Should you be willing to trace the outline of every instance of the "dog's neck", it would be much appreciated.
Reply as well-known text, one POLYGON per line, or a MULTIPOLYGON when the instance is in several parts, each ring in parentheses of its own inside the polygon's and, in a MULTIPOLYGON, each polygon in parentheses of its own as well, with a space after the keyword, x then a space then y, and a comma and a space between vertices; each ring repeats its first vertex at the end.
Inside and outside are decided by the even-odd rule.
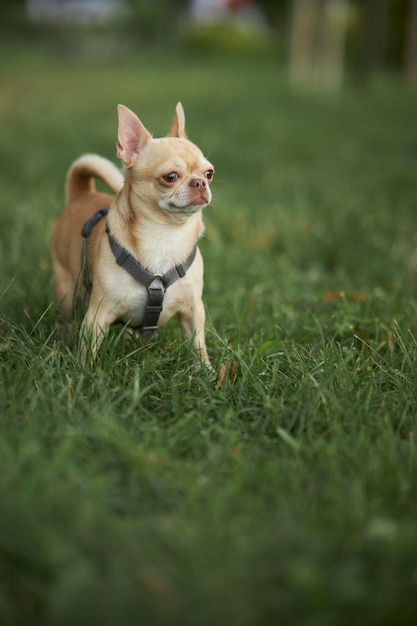
POLYGON ((142 265, 150 271, 156 273, 164 273, 176 265, 183 262, 188 256, 204 230, 201 211, 190 214, 172 215, 161 210, 157 211, 149 209, 136 200, 133 207, 130 190, 125 186, 118 195, 116 200, 112 205, 108 217, 109 229, 118 242, 142 265), (118 212, 118 219, 113 219, 114 212, 118 212))

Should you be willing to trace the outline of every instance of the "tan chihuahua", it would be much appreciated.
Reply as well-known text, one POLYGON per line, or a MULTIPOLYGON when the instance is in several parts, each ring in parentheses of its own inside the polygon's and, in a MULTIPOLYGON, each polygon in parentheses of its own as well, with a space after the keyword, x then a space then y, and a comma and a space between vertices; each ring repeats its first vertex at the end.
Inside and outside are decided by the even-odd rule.
POLYGON ((202 300, 203 280, 203 260, 196 243, 203 232, 202 209, 211 202, 210 186, 214 170, 199 148, 186 138, 183 106, 178 102, 173 121, 166 137, 154 139, 135 114, 123 105, 118 105, 118 132, 117 155, 125 165, 125 175, 111 162, 97 155, 84 155, 72 164, 67 175, 66 188, 67 206, 54 228, 50 240, 55 296, 63 316, 72 317, 75 295, 90 299, 81 330, 81 355, 84 362, 89 354, 94 358, 110 325, 118 320, 149 335, 176 314, 184 336, 191 339, 200 361, 210 367, 205 341, 205 313, 202 300), (113 196, 96 191, 94 178, 99 179, 117 195, 113 196))

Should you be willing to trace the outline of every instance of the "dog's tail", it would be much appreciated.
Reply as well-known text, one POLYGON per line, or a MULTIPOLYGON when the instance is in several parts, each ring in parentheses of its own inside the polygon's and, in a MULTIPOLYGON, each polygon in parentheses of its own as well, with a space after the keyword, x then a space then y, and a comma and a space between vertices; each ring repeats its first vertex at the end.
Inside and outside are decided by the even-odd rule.
POLYGON ((95 178, 101 180, 112 192, 117 193, 122 187, 124 182, 124 178, 122 173, 112 162, 105 158, 95 154, 85 154, 75 161, 69 169, 66 180, 66 198, 68 203, 81 194, 95 191, 95 178))

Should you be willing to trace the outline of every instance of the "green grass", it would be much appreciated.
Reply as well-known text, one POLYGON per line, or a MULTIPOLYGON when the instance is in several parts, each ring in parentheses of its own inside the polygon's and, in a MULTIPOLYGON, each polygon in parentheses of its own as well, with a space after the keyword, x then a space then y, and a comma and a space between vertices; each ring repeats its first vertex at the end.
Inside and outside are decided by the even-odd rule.
POLYGON ((293 626, 410 625, 417 622, 417 262, 416 219, 417 96, 388 80, 363 93, 348 89, 338 98, 288 92, 283 72, 271 62, 147 56, 122 63, 76 62, 3 47, 0 68, 0 292, 1 296, 0 383, 0 623, 7 625, 64 625, 293 626), (56 332, 48 244, 49 231, 63 207, 63 187, 67 167, 78 155, 91 150, 115 160, 117 102, 132 107, 156 136, 166 132, 177 100, 184 102, 189 137, 202 147, 216 167, 213 205, 205 211, 206 235, 200 244, 204 255, 208 350, 220 379, 193 375, 189 345, 181 339, 173 321, 145 346, 125 339, 116 327, 106 340, 95 369, 84 368, 76 359, 76 338, 56 332))

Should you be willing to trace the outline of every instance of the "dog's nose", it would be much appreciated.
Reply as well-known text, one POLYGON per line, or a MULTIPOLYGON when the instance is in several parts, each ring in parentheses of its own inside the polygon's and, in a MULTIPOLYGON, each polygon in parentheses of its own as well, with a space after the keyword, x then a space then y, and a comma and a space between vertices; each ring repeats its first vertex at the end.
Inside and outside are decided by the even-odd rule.
POLYGON ((189 182, 190 187, 199 188, 205 188, 207 184, 205 180, 202 178, 194 178, 189 182))

